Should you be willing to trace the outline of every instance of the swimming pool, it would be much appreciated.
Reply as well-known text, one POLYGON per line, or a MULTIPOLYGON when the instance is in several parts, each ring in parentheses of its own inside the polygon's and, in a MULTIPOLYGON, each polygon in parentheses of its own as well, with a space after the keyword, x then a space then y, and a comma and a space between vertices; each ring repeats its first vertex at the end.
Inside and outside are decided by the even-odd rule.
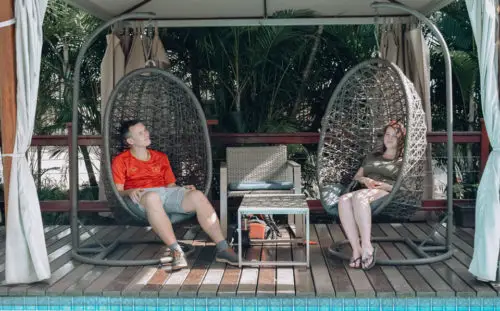
POLYGON ((348 311, 363 310, 406 310, 411 311, 424 310, 443 311, 470 310, 493 311, 500 310, 500 297, 482 298, 473 297, 427 298, 368 298, 364 299, 318 298, 275 298, 177 298, 109 297, 1 297, 0 302, 0 310, 66 310, 70 311, 85 310, 102 311, 106 310, 117 311, 194 311, 202 310, 221 311, 265 311, 271 310, 282 311, 311 311, 344 310, 348 311))

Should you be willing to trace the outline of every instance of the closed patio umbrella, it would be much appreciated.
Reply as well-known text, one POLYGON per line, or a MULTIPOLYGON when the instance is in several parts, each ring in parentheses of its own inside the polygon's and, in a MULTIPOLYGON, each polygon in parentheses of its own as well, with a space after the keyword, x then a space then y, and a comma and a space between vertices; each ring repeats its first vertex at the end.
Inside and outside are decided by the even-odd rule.
MULTIPOLYGON (((115 85, 123 76, 125 72, 125 56, 119 38, 113 33, 107 35, 107 47, 100 67, 101 71, 101 125, 104 117, 105 108, 109 97, 115 85)), ((102 178, 100 178, 99 185, 99 200, 106 200, 104 186, 102 182, 102 178)), ((105 172, 104 171, 101 164, 101 173, 105 172)))

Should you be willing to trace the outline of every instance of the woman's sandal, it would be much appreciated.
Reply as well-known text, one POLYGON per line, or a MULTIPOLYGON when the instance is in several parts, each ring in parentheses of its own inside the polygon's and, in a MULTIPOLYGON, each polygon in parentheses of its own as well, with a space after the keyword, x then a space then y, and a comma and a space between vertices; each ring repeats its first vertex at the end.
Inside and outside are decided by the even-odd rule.
POLYGON ((349 267, 355 269, 360 269, 362 264, 362 257, 360 256, 356 258, 351 258, 349 263, 349 267))
POLYGON ((375 266, 376 258, 377 246, 375 246, 371 254, 367 257, 363 259, 362 260, 361 265, 362 263, 362 269, 366 271, 369 270, 375 266), (369 262, 369 264, 367 265, 365 264, 369 262))

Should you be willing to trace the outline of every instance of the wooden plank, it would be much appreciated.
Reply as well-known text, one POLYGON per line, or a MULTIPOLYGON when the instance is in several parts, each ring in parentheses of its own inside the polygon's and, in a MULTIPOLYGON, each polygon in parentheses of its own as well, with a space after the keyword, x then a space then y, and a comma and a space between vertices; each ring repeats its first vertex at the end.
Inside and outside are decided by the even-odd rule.
MULTIPOLYGON (((462 280, 460 278, 456 273, 442 262, 432 263, 431 266, 452 288, 455 292, 456 296, 465 297, 476 296, 476 292, 462 280)), ((401 231, 406 231, 406 233, 414 237, 412 238, 424 238, 425 234, 417 236, 413 235, 406 227, 402 226, 402 227, 398 228, 398 232, 401 231)))
MULTIPOLYGON (((367 273, 367 274, 377 293, 377 297, 383 297, 382 292, 386 296, 395 295, 399 297, 415 297, 416 295, 414 290, 401 273, 395 266, 381 265, 375 267, 367 273), (378 273, 373 276, 370 272, 378 267, 379 269, 379 273, 383 274, 386 278, 381 278, 378 273), (386 280, 390 284, 385 284, 386 280)), ((379 243, 373 243, 378 249, 378 253, 379 259, 387 260, 389 258, 379 243)), ((372 226, 372 235, 375 236, 384 237, 385 233, 374 223, 372 226)))
MULTIPOLYGON (((481 282, 477 281, 475 277, 469 272, 466 266, 458 261, 456 257, 456 251, 453 257, 443 262, 451 269, 469 286, 475 290, 477 296, 487 296, 489 297, 498 295, 497 291, 492 287, 488 284, 481 282)), ((426 235, 425 232, 429 232, 428 230, 424 231, 417 226, 407 226, 407 229, 415 235, 415 236, 420 237, 426 235)), ((466 264, 468 265, 470 262, 466 264)))
MULTIPOLYGON (((109 267, 86 288, 83 289, 83 295, 101 295, 120 274, 124 271, 126 267, 120 266, 116 266, 114 267, 109 267)), ((121 258, 127 260, 132 260, 136 259, 142 253, 143 253, 147 246, 147 244, 140 244, 131 246, 125 255, 121 258)), ((142 232, 141 228, 134 236, 134 237, 140 234, 139 238, 141 238, 145 240, 154 237, 154 233, 150 227, 145 227, 142 232)))
MULTIPOLYGON (((143 266, 128 266, 123 270, 119 273, 112 283, 108 284, 103 290, 103 295, 108 296, 118 296, 122 295, 125 289, 131 282, 142 267, 143 266)), ((135 259, 140 260, 145 260, 153 258, 158 251, 161 245, 155 244, 148 244, 144 249, 135 259)))
MULTIPOLYGON (((198 296, 207 297, 213 297, 217 296, 217 291, 218 293, 219 286, 222 282, 226 268, 232 267, 230 269, 236 270, 234 266, 228 265, 224 263, 217 262, 213 262, 207 272, 198 291, 198 296)), ((228 229, 228 237, 231 237, 235 228, 231 225, 228 229)), ((233 291, 236 292, 236 286, 233 291)), ((238 283, 239 279, 235 282, 238 283)))
MULTIPOLYGON (((76 282, 84 275, 94 267, 94 265, 88 264, 80 264, 77 268, 73 270, 61 279, 48 288, 47 287, 46 295, 59 295, 64 292, 67 288, 76 282)), ((122 233, 123 233, 125 228, 121 227, 113 226, 110 231, 104 236, 102 242, 107 243, 111 242, 115 239, 122 233)))
MULTIPOLYGON (((48 248, 54 243, 66 236, 68 236, 71 232, 69 228, 69 226, 58 226, 58 227, 50 231, 49 232, 46 236, 46 248, 48 248)), ((3 247, 0 251, 0 271, 3 271, 5 267, 5 247, 3 247)))
MULTIPOLYGON (((315 245, 310 245, 310 268, 312 277, 314 284, 315 292, 316 296, 327 297, 331 297, 335 295, 335 291, 329 272, 325 259, 322 254, 321 244, 317 244, 315 245)), ((319 241, 317 230, 313 224, 310 228, 310 239, 314 241, 319 241)))
MULTIPOLYGON (((255 296, 257 287, 258 280, 259 268, 251 266, 244 266, 242 269, 241 275, 237 290, 237 296, 255 296)), ((246 253, 244 258, 249 261, 255 260, 259 260, 261 255, 262 245, 253 245, 246 253)))
MULTIPOLYGON (((376 292, 372 286, 367 276, 363 270, 359 269, 352 269, 346 265, 346 270, 349 276, 357 297, 376 297, 376 292)), ((346 239, 340 225, 336 225, 331 227, 331 231, 332 235, 334 241, 340 241, 346 239)), ((352 254, 352 250, 349 244, 345 244, 344 248, 350 256, 352 254)))
POLYGON ((215 245, 211 244, 213 245, 204 246, 200 253, 200 254, 190 270, 188 275, 179 290, 178 295, 184 297, 196 297, 199 289, 205 276, 207 273, 208 269, 215 258, 215 251, 216 253, 215 245))
POLYGON ((335 297, 356 297, 354 288, 351 283, 349 276, 346 270, 349 267, 346 267, 345 263, 342 259, 329 255, 329 249, 335 238, 341 239, 340 238, 339 232, 334 228, 337 224, 326 225, 318 224, 314 226, 317 232, 318 240, 320 246, 327 265, 335 292, 335 297), (331 233, 336 235, 332 240, 331 233))
MULTIPOLYGON (((84 274, 77 280, 72 284, 65 289, 62 295, 69 296, 81 296, 84 294, 84 290, 88 287, 100 276, 111 267, 102 265, 96 266, 94 265, 88 272, 84 274)), ((130 228, 127 228, 125 232, 119 238, 129 238, 129 237, 133 239, 141 237, 147 232, 145 227, 134 227, 130 228)), ((126 247, 120 246, 113 252, 107 257, 112 260, 122 259, 130 248, 130 245, 126 245, 126 247)))
MULTIPOLYGON (((52 272, 49 280, 43 283, 36 283, 32 285, 26 285, 25 294, 30 296, 45 295, 48 288, 54 284, 76 267, 80 265, 80 263, 71 261, 71 244, 69 241, 68 244, 60 248, 49 256, 50 266, 52 272), (66 246, 70 246, 67 249, 66 246), (55 256, 54 254, 59 254, 55 256)), ((108 227, 96 227, 89 230, 97 238, 102 238, 114 228, 108 227)), ((91 241, 89 232, 86 232, 80 235, 82 246, 86 242, 91 241)), ((19 290, 16 295, 20 293, 19 290)))
MULTIPOLYGON (((455 291, 434 271, 430 265, 417 265, 413 266, 433 289, 438 297, 446 297, 455 296, 455 291)), ((394 243, 397 249, 408 259, 413 259, 417 258, 416 254, 412 251, 405 245, 401 243, 394 243)), ((389 224, 379 224, 380 229, 388 236, 400 236, 400 234, 395 231, 394 227, 389 224)), ((410 234, 407 232, 403 232, 403 234, 410 234)))
POLYGON ((177 271, 174 271, 165 283, 159 294, 160 297, 168 297, 177 296, 180 289, 183 283, 187 277, 194 263, 200 254, 205 244, 206 239, 208 238, 206 234, 198 227, 196 231, 192 230, 189 230, 185 237, 189 238, 183 242, 187 242, 192 239, 192 245, 195 246, 195 250, 192 255, 187 258, 188 268, 177 271))
MULTIPOLYGON (((287 296, 295 296, 294 275, 294 271, 293 267, 277 267, 276 272, 276 295, 280 297, 287 296)), ((276 261, 292 261, 292 245, 289 243, 283 244, 278 245, 276 250, 277 254, 276 261)), ((289 231, 283 228, 279 228, 283 239, 290 239, 289 231)), ((296 248, 300 248, 304 249, 304 246, 295 246, 296 248)))
MULTIPOLYGON (((415 295, 419 297, 430 297, 437 296, 435 292, 432 288, 420 274, 415 268, 414 266, 402 265, 397 267, 401 274, 415 292, 415 295)), ((396 247, 393 243, 384 242, 379 244, 384 253, 381 258, 387 257, 389 259, 406 259, 403 255, 396 247)), ((396 284, 398 283, 391 281, 394 279, 389 275, 395 272, 387 272, 386 268, 396 268, 394 267, 386 266, 382 266, 382 270, 386 273, 393 287, 396 291, 396 295, 400 296, 399 291, 400 287, 396 284)), ((378 236, 384 236, 385 234, 380 228, 379 226, 374 224, 373 229, 373 234, 376 234, 378 236)))
MULTIPOLYGON (((261 267, 259 270, 257 289, 256 295, 260 297, 271 297, 275 296, 276 290, 276 265, 271 267, 261 267)), ((276 248, 276 244, 266 244, 268 245, 263 245, 261 253, 261 261, 276 261, 277 255, 276 248)))
MULTIPOLYGON (((310 297, 315 296, 314 281, 313 282, 312 272, 311 268, 298 267, 294 267, 293 272, 294 272, 295 292, 296 297, 310 297)), ((292 251, 293 259, 299 261, 306 261, 306 252, 304 248, 293 247, 292 251)), ((310 232, 311 232, 315 229, 311 225, 310 232)))
MULTIPOLYGON (((71 236, 68 235, 47 247, 47 251, 48 257, 49 262, 60 256, 65 253, 71 249, 71 236)), ((0 280, 3 280, 5 277, 5 263, 2 263, 2 265, 0 265, 0 280)), ((96 227, 92 227, 90 232, 97 232, 98 229, 96 227)), ((86 236, 88 239, 88 234, 86 236)))
MULTIPOLYGON (((141 296, 153 297, 157 297, 159 292, 163 286, 163 285, 170 276, 172 274, 164 269, 160 269, 156 268, 154 273, 144 286, 138 291, 141 296)), ((183 239, 187 231, 187 228, 178 226, 173 228, 176 236, 177 237, 181 237, 179 238, 183 239)))
MULTIPOLYGON (((217 289, 216 295, 224 297, 232 296, 236 296, 237 286, 238 286, 241 273, 241 269, 238 267, 230 265, 225 265, 225 269, 222 276, 217 289)), ((233 235, 233 231, 236 230, 235 226, 228 226, 228 237, 231 237, 233 235)), ((233 249, 237 247, 237 245, 233 245, 233 249)), ((215 286, 210 287, 214 288, 215 286)))

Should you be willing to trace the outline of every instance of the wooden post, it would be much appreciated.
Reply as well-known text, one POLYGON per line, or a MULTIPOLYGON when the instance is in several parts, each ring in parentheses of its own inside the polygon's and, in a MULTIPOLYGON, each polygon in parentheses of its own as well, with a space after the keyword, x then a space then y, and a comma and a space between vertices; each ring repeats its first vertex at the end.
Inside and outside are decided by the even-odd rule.
MULTIPOLYGON (((0 123, 2 146, 2 154, 8 154, 13 153, 15 141, 16 127, 16 115, 17 111, 16 98, 16 78, 15 35, 15 24, 0 29, 0 66, 1 70, 0 79, 0 123)), ((3 166, 5 215, 7 215, 7 207, 12 159, 11 157, 2 157, 3 166)), ((10 20, 14 18, 14 0, 2 0, 0 3, 0 21, 2 22, 10 20)))

